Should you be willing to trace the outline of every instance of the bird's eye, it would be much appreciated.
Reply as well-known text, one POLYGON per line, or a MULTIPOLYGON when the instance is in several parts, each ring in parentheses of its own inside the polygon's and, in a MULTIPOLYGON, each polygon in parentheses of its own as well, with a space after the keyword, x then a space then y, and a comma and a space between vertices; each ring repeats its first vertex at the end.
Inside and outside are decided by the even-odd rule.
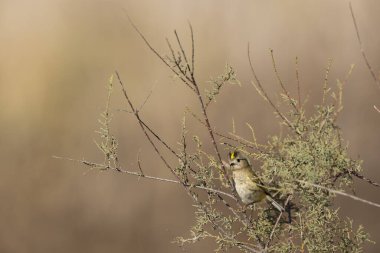
POLYGON ((237 159, 238 164, 240 161, 240 159, 237 159))

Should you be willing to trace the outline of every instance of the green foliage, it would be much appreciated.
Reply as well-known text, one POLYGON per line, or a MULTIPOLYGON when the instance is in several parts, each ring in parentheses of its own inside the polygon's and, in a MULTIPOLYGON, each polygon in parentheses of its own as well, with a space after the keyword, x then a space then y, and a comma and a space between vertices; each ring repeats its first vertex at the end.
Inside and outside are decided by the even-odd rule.
POLYGON ((225 73, 215 78, 211 78, 211 80, 209 81, 212 85, 211 91, 207 90, 206 91, 206 96, 207 98, 206 107, 214 100, 216 99, 217 95, 219 95, 222 88, 225 84, 240 85, 240 83, 238 79, 237 78, 235 70, 230 66, 231 65, 226 64, 225 69, 225 73))
MULTIPOLYGON (((237 148, 262 164, 259 169, 255 169, 259 174, 261 179, 277 200, 285 204, 288 198, 287 214, 280 214, 269 205, 260 203, 242 210, 234 206, 239 215, 230 214, 214 209, 220 201, 216 194, 207 194, 208 198, 204 202, 207 207, 208 212, 200 211, 201 207, 197 206, 196 222, 191 231, 193 240, 178 238, 181 244, 187 243, 206 238, 213 238, 218 245, 217 251, 233 247, 239 247, 242 251, 253 252, 242 246, 252 247, 251 242, 255 242, 268 252, 362 252, 362 244, 370 239, 361 226, 355 229, 352 220, 339 216, 339 210, 333 206, 335 195, 329 191, 311 186, 307 183, 311 183, 331 189, 343 191, 350 188, 354 189, 352 176, 362 172, 361 161, 350 158, 348 152, 348 148, 341 136, 341 131, 336 122, 339 113, 342 109, 342 83, 338 82, 337 91, 333 92, 331 88, 326 88, 322 105, 315 106, 315 112, 308 116, 299 102, 285 94, 281 96, 289 112, 279 117, 279 124, 288 126, 286 134, 270 136, 266 144, 251 142, 242 137, 231 139, 237 144, 241 144, 237 148), (222 227, 224 232, 210 233, 210 227, 222 227), (331 104, 324 103, 327 95, 331 95, 331 104), (248 214, 248 221, 244 219, 244 214, 248 214), (248 242, 240 239, 248 236, 248 242)), ((216 158, 202 151, 202 146, 197 144, 197 154, 192 161, 197 169, 193 175, 197 182, 201 181, 202 185, 212 188, 224 186, 224 190, 228 192, 228 187, 222 182, 223 176, 215 162, 216 158), (212 171, 218 172, 220 176, 214 176, 212 171), (209 163, 205 164, 205 158, 209 163)), ((196 136, 197 143, 201 143, 196 136)), ((256 250, 261 251, 259 246, 256 250)))
POLYGON ((272 134, 265 143, 257 143, 253 127, 249 125, 253 141, 249 141, 247 137, 230 134, 219 133, 211 126, 207 111, 208 105, 218 97, 222 88, 226 83, 239 84, 234 70, 227 64, 225 73, 211 80, 212 88, 203 95, 194 74, 194 41, 192 28, 190 24, 192 44, 191 58, 187 56, 180 39, 175 31, 179 52, 167 41, 172 57, 162 56, 156 51, 138 29, 132 24, 149 48, 189 89, 197 98, 201 107, 202 117, 197 116, 193 111, 187 110, 209 133, 208 139, 202 140, 197 133, 191 133, 192 138, 188 139, 189 131, 186 126, 186 118, 183 119, 182 132, 178 150, 173 148, 145 123, 132 103, 118 73, 116 72, 123 94, 148 141, 152 146, 159 158, 172 173, 176 180, 155 177, 144 174, 138 157, 139 172, 122 169, 118 162, 116 138, 110 133, 109 127, 112 117, 109 111, 110 98, 112 90, 112 78, 108 87, 108 98, 105 111, 101 115, 99 132, 102 142, 97 144, 105 159, 103 164, 82 161, 85 165, 102 169, 108 169, 148 179, 180 184, 193 202, 195 223, 190 229, 190 238, 179 237, 175 240, 182 246, 204 239, 212 239, 216 244, 216 252, 225 251, 231 248, 237 248, 244 252, 279 252, 362 252, 363 244, 369 241, 369 236, 361 226, 354 225, 353 221, 340 215, 339 209, 333 206, 335 194, 350 189, 354 190, 353 177, 360 175, 362 162, 351 158, 336 121, 339 114, 343 108, 342 97, 344 82, 338 81, 336 90, 329 86, 327 80, 331 65, 331 60, 326 70, 321 104, 314 107, 314 112, 306 112, 301 102, 297 69, 298 99, 293 98, 280 78, 272 50, 271 52, 274 71, 282 91, 282 108, 277 107, 268 95, 257 77, 250 59, 250 66, 255 80, 253 84, 257 91, 272 108, 281 126, 285 128, 280 134, 272 134), (280 212, 267 203, 259 203, 248 206, 242 206, 230 177, 229 166, 223 162, 218 141, 222 141, 229 151, 237 149, 259 163, 259 168, 253 168, 274 199, 285 207, 286 212, 280 212), (168 151, 179 160, 173 167, 161 150, 168 151), (203 143, 213 147, 212 152, 204 147, 203 143), (152 139, 162 144, 159 147, 152 139))
POLYGON ((118 158, 117 154, 118 146, 118 142, 115 136, 111 134, 110 129, 110 124, 112 120, 113 115, 110 111, 110 105, 111 97, 113 90, 113 76, 111 76, 108 83, 107 88, 107 99, 105 109, 100 115, 98 122, 100 125, 99 130, 96 131, 99 135, 101 142, 94 141, 100 151, 104 154, 104 163, 106 167, 102 169, 108 169, 112 166, 118 167, 118 158))

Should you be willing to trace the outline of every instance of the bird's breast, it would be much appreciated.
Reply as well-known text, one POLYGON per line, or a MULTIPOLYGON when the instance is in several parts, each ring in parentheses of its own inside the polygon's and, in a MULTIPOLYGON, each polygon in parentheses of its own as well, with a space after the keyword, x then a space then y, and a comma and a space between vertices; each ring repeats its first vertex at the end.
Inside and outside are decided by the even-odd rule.
POLYGON ((265 197, 265 193, 264 192, 261 188, 257 186, 257 184, 250 179, 249 175, 243 171, 234 171, 233 174, 233 178, 235 183, 235 187, 238 194, 244 204, 249 204, 261 201, 265 197))

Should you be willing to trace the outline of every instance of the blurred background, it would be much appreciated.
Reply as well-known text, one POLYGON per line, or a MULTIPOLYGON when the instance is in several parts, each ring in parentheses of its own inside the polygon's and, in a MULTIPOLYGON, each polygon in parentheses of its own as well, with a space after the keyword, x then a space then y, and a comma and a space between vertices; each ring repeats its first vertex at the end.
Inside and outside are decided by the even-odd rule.
MULTIPOLYGON (((280 74, 291 91, 295 95, 295 57, 299 56, 302 99, 309 97, 308 108, 320 102, 325 69, 329 58, 334 59, 329 80, 334 86, 337 79, 344 79, 352 63, 356 66, 345 88, 344 99, 345 108, 338 120, 352 156, 364 160, 364 175, 379 182, 380 114, 373 109, 373 105, 380 105, 380 91, 375 85, 361 56, 347 1, 231 1, 223 0, 201 1, 169 0, 154 1, 40 0, 0 0, 0 157, 1 161, 0 178, 0 252, 177 252, 181 250, 173 241, 176 236, 187 236, 194 219, 192 202, 180 187, 113 173, 92 171, 77 163, 52 158, 54 155, 102 162, 103 157, 94 144, 99 113, 103 111, 107 94, 105 87, 114 70, 118 70, 134 102, 140 105, 154 85, 153 93, 141 112, 142 117, 173 146, 177 145, 181 127, 181 118, 186 106, 199 113, 199 108, 196 100, 185 87, 172 77, 172 73, 151 53, 127 21, 124 9, 159 52, 166 52, 165 38, 174 39, 173 30, 177 29, 189 50, 189 22, 193 24, 196 47, 196 76, 204 89, 208 86, 207 80, 223 72, 226 62, 234 67, 243 86, 226 86, 217 102, 210 105, 210 117, 213 125, 220 131, 231 131, 233 118, 237 133, 249 137, 245 122, 254 124, 259 141, 264 142, 269 135, 278 133, 279 127, 271 110, 251 87, 246 48, 249 41, 256 70, 272 97, 279 90, 271 64, 269 48, 274 50, 280 74)), ((119 86, 115 86, 112 108, 114 113, 113 132, 119 138, 121 163, 125 168, 136 169, 136 155, 140 151, 145 174, 171 178, 170 174, 158 160, 131 115, 116 110, 128 108, 122 97, 119 86)), ((380 38, 378 31, 380 4, 377 0, 354 1, 353 5, 365 49, 374 68, 380 70, 380 38)), ((337 201, 341 214, 353 218, 355 226, 364 225, 374 241, 380 242, 380 228, 379 209, 338 196, 337 201)), ((379 189, 356 180, 356 195, 380 203, 379 189)), ((206 241, 184 248, 188 252, 211 252, 214 246, 212 242, 206 241)), ((199 131, 206 137, 201 125, 188 119, 190 134, 199 131)), ((378 244, 369 244, 364 252, 380 252, 378 244)))

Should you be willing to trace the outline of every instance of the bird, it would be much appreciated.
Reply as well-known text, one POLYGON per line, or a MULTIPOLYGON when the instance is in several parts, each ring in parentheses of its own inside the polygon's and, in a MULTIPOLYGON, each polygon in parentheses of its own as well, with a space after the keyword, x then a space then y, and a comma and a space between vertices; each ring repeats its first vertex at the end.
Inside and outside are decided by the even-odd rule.
POLYGON ((234 182, 235 188, 242 202, 247 205, 253 204, 261 201, 265 199, 271 203, 275 208, 281 212, 286 211, 279 203, 274 200, 261 181, 257 175, 253 170, 248 158, 243 155, 238 151, 232 151, 234 152, 229 152, 228 157, 229 165, 232 172, 232 177, 234 182))

